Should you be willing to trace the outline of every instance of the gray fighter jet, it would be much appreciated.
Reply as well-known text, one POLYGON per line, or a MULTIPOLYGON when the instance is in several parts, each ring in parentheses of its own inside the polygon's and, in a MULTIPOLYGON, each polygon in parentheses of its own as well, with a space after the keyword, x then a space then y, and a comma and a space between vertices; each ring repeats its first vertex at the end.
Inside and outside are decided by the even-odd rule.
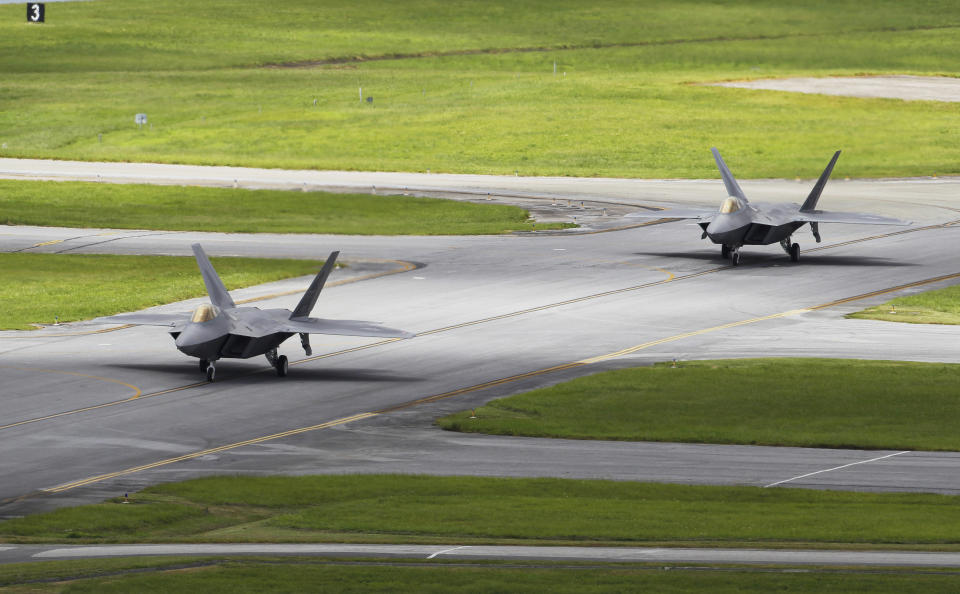
POLYGON ((910 225, 906 221, 869 214, 825 212, 817 209, 817 202, 840 154, 836 152, 802 205, 792 204, 751 204, 723 160, 718 150, 712 147, 712 152, 722 177, 728 196, 722 203, 719 210, 683 208, 631 213, 626 217, 647 218, 695 219, 702 230, 701 239, 708 238, 715 244, 721 244, 721 254, 723 258, 729 258, 735 267, 740 263, 740 248, 744 245, 767 245, 778 242, 794 263, 799 261, 800 245, 791 241, 792 234, 805 224, 809 224, 816 242, 821 242, 819 223, 835 223, 889 225, 910 225))
POLYGON ((215 374, 214 362, 222 358, 248 358, 264 354, 279 376, 287 375, 288 361, 286 356, 277 354, 277 347, 293 334, 299 334, 302 346, 307 356, 312 355, 309 334, 410 338, 412 333, 385 327, 371 322, 352 320, 334 320, 309 317, 320 293, 333 268, 339 252, 332 253, 293 311, 285 309, 261 309, 254 307, 237 307, 199 244, 194 244, 192 248, 202 275, 211 303, 199 305, 192 313, 157 314, 143 313, 122 314, 99 318, 93 321, 141 325, 166 326, 180 351, 190 356, 199 358, 200 369, 209 381, 213 381, 215 374))

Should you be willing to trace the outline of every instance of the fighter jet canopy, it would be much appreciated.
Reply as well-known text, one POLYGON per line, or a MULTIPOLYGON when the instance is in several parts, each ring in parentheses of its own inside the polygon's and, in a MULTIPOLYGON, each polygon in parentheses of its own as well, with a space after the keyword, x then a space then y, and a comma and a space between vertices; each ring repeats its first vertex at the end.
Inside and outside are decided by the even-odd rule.
POLYGON ((739 211, 742 207, 741 201, 736 197, 730 196, 725 199, 720 208, 720 214, 730 214, 739 211))
POLYGON ((209 304, 202 304, 195 309, 191 318, 191 322, 196 323, 202 323, 213 319, 218 315, 220 310, 216 306, 209 304))

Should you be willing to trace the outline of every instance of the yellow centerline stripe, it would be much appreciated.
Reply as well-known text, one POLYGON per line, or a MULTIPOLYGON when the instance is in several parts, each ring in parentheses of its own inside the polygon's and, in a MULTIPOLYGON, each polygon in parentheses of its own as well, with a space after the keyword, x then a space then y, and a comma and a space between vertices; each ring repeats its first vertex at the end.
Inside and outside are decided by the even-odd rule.
POLYGON ((658 345, 712 332, 826 308, 836 305, 897 291, 903 289, 960 277, 960 273, 954 273, 864 294, 802 309, 796 309, 769 315, 752 318, 659 339, 610 353, 498 379, 446 392, 371 412, 362 413, 316 425, 296 429, 191 453, 111 473, 96 476, 42 490, 47 493, 58 493, 78 487, 125 475, 240 447, 323 429, 404 409, 544 374, 570 369, 608 360, 658 345))
MULTIPOLYGON (((443 327, 418 333, 416 337, 436 334, 466 327, 519 316, 527 314, 614 295, 638 290, 664 284, 678 279, 674 274, 664 268, 654 268, 652 269, 667 274, 668 278, 661 280, 608 291, 562 301, 481 319, 443 327)), ((678 278, 683 280, 725 269, 727 267, 723 267, 682 276, 678 278)))
POLYGON ((10 369, 34 372, 52 373, 82 377, 118 384, 129 388, 133 391, 133 395, 123 400, 106 403, 54 414, 4 425, 0 425, 0 430, 6 429, 77 413, 92 410, 130 401, 137 399, 141 396, 142 392, 140 388, 131 384, 115 379, 74 372, 45 369, 39 369, 15 366, 0 366, 0 369, 10 369))
POLYGON ((34 248, 61 243, 65 240, 59 239, 61 240, 55 240, 38 243, 30 247, 34 248))
POLYGON ((374 416, 376 413, 360 413, 355 415, 308 427, 290 430, 219 447, 202 450, 180 456, 135 467, 111 473, 104 474, 42 490, 45 492, 55 493, 120 476, 192 459, 206 455, 216 453, 246 445, 251 445, 307 432, 331 427, 374 416))
POLYGON ((823 309, 850 302, 864 299, 889 293, 952 279, 960 278, 960 273, 953 273, 910 283, 904 284, 851 297, 837 300, 824 304, 811 307, 810 310, 816 310, 823 309))

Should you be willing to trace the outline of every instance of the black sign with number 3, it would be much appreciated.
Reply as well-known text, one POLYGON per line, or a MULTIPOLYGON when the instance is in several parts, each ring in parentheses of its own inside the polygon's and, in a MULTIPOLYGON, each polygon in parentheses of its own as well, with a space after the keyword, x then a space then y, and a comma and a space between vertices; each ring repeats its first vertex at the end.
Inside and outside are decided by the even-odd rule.
POLYGON ((27 22, 37 22, 42 23, 45 19, 45 3, 27 3, 27 22))

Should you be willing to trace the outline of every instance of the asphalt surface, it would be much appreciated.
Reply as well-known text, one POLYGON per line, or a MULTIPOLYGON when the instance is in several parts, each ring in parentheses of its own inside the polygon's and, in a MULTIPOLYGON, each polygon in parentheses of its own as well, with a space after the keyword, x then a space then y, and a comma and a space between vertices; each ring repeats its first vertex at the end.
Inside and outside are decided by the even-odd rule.
MULTIPOLYGON (((955 362, 960 360, 960 329, 842 319, 844 314, 904 293, 957 283, 960 267, 950 247, 957 241, 956 179, 831 182, 824 193, 823 208, 872 212, 916 220, 910 228, 824 225, 821 245, 801 234, 801 263, 792 265, 778 246, 745 248, 742 266, 730 269, 715 246, 699 239, 699 228, 678 222, 608 231, 469 237, 364 237, 222 234, 14 227, 0 229, 0 250, 33 252, 190 254, 190 244, 199 240, 210 254, 316 258, 341 248, 343 259, 384 275, 328 288, 319 300, 315 316, 374 320, 418 333, 412 340, 390 341, 314 336, 314 356, 306 359, 295 340, 282 346, 292 362, 289 378, 276 378, 263 359, 221 361, 215 384, 202 382, 194 360, 179 354, 162 328, 79 325, 0 334, 0 376, 4 409, 0 426, 0 518, 103 498, 159 482, 220 473, 400 472, 502 476, 551 476, 890 491, 960 492, 960 454, 545 440, 448 434, 430 426, 435 416, 475 406, 490 399, 609 368, 659 361, 752 356, 825 356, 955 362)), ((688 182, 301 172, 289 178, 328 176, 333 187, 367 175, 382 184, 440 193, 462 190, 472 199, 518 200, 535 200, 556 217, 576 210, 580 199, 627 208, 681 204, 718 204, 725 194, 718 179, 688 182)), ((742 183, 749 197, 801 201, 813 184, 771 180, 742 183)), ((190 175, 213 177, 214 171, 126 165, 132 182, 194 183, 190 175)), ((619 228, 618 216, 596 212, 588 231, 619 228)), ((262 307, 292 307, 299 295, 289 294, 258 302, 262 307)), ((108 164, 88 164, 86 174, 68 164, 63 178, 105 171, 108 164)), ((14 172, 0 159, 0 174, 52 178, 51 171, 14 172)), ((258 170, 232 170, 226 174, 254 186, 258 170)))
POLYGON ((184 544, 67 546, 59 545, 30 545, 0 546, 0 563, 121 557, 176 555, 205 555, 228 556, 248 555, 341 557, 371 559, 416 559, 442 561, 473 561, 482 560, 620 563, 678 563, 840 566, 924 568, 960 568, 960 553, 942 552, 739 549, 703 548, 579 547, 427 545, 311 544, 254 544, 184 544))

